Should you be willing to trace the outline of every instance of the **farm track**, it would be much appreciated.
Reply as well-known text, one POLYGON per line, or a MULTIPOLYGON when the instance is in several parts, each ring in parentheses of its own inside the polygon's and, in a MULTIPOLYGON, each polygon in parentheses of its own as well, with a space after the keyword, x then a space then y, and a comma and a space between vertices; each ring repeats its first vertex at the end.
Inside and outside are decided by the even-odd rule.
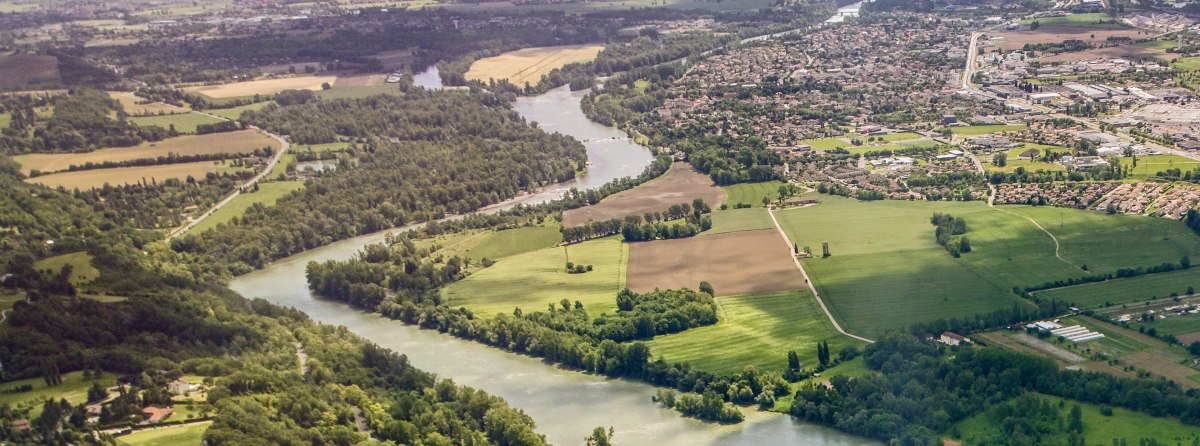
MULTIPOLYGON (((840 333, 846 336, 868 343, 875 343, 870 339, 849 333, 843 329, 834 317, 823 300, 806 272, 797 257, 793 255, 791 257, 796 268, 804 279, 806 285, 811 292, 816 301, 835 329, 840 333)), ((775 216, 774 211, 768 208, 768 212, 787 249, 791 252, 792 248, 790 241, 775 216)))

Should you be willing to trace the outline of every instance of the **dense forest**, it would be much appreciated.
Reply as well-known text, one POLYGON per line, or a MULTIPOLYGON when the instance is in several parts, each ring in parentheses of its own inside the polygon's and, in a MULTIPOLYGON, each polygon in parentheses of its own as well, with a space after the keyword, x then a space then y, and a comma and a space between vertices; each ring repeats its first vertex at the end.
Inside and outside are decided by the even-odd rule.
POLYGON ((243 120, 302 143, 327 143, 344 136, 365 142, 357 166, 348 165, 327 176, 315 179, 300 193, 289 195, 270 208, 254 210, 228 224, 201 234, 191 234, 171 241, 173 249, 201 257, 204 263, 235 273, 263 266, 268 261, 353 236, 472 211, 513 197, 522 192, 573 178, 577 169, 583 167, 586 155, 581 143, 563 135, 547 133, 526 124, 502 99, 489 93, 438 93, 415 90, 403 96, 376 96, 364 99, 318 100, 297 101, 289 105, 275 105, 243 115, 243 120))

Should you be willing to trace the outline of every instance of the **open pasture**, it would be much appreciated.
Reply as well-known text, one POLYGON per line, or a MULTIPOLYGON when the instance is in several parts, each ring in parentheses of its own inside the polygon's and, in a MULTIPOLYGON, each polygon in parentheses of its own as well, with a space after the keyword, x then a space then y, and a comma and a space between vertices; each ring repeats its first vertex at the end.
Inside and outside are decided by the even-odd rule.
POLYGON ((653 356, 663 356, 668 362, 687 362, 697 369, 721 373, 741 372, 748 364, 762 370, 784 370, 787 366, 787 352, 793 350, 797 352, 805 369, 817 366, 816 343, 827 340, 834 354, 845 346, 857 343, 854 339, 839 334, 819 308, 808 290, 739 296, 723 297, 717 300, 719 307, 719 322, 715 325, 690 329, 680 333, 657 337, 649 343, 653 356))
POLYGON ((203 434, 212 425, 211 421, 149 429, 116 438, 118 446, 189 446, 193 445, 198 446, 203 445, 203 434))
POLYGON ((83 190, 103 187, 105 185, 136 184, 141 182, 162 181, 173 178, 183 180, 189 176, 201 182, 208 173, 216 173, 218 169, 218 164, 211 161, 158 165, 125 167, 85 170, 50 174, 27 179, 26 182, 41 184, 53 188, 62 187, 68 190, 78 189, 83 190))
POLYGON ((277 151, 281 146, 278 141, 256 130, 249 129, 239 131, 175 137, 161 141, 144 143, 135 147, 123 148, 109 148, 83 153, 57 154, 28 154, 17 157, 16 161, 21 164, 21 172, 27 175, 34 170, 42 172, 51 172, 66 171, 71 165, 80 166, 90 163, 117 162, 163 157, 173 153, 177 155, 209 155, 227 153, 249 153, 267 146, 277 151))
POLYGON ((189 110, 185 108, 158 102, 151 102, 130 92, 117 92, 108 92, 109 96, 119 102, 126 113, 132 116, 147 115, 156 115, 160 113, 170 114, 179 113, 187 113, 189 110))
POLYGON ((712 213, 713 227, 708 231, 704 232, 701 236, 731 232, 764 229, 773 229, 774 225, 766 208, 760 207, 737 209, 719 210, 712 213))
POLYGON ((272 101, 264 101, 230 108, 214 109, 205 110, 206 113, 232 120, 238 120, 244 111, 257 110, 264 108, 269 105, 275 103, 272 101))
POLYGON ((443 300, 452 307, 463 306, 484 317, 490 317, 500 313, 511 313, 518 306, 526 311, 542 311, 551 303, 557 303, 562 299, 581 301, 592 316, 616 309, 616 293, 622 288, 627 254, 625 246, 616 236, 565 246, 546 248, 509 256, 443 289, 442 294, 443 300), (578 264, 593 265, 593 271, 579 274, 570 274, 565 271, 565 264, 569 261, 578 264))
POLYGON ((106 386, 116 386, 116 375, 105 373, 98 379, 84 379, 82 371, 75 371, 62 374, 62 384, 55 386, 47 386, 44 380, 40 377, 9 381, 0 383, 0 389, 9 389, 18 387, 28 384, 32 386, 32 391, 9 393, 0 393, 0 405, 9 405, 14 408, 31 407, 31 420, 42 412, 42 402, 47 399, 59 400, 66 399, 70 404, 75 405, 87 402, 87 390, 95 380, 106 386))
POLYGON ((506 79, 514 85, 535 84, 545 75, 554 69, 569 64, 593 60, 602 49, 604 45, 594 44, 584 44, 584 45, 526 48, 475 61, 465 75, 467 79, 485 81, 506 79))
POLYGON ((1141 30, 1124 28, 1120 29, 1091 28, 1083 26, 1079 26, 1055 24, 1051 25, 1043 23, 1037 30, 1022 30, 1001 32, 993 34, 1005 38, 995 44, 1006 51, 1021 49, 1027 44, 1056 43, 1068 40, 1077 40, 1099 44, 1106 42, 1109 37, 1127 37, 1135 40, 1148 37, 1141 30))
POLYGON ((1078 285, 1042 291, 1037 293, 1039 297, 1058 300, 1082 308, 1092 308, 1126 304, 1159 298, 1169 297, 1174 293, 1184 295, 1189 286, 1200 290, 1200 273, 1195 269, 1190 269, 1119 279, 1096 283, 1078 285))
POLYGON ((222 120, 196 112, 181 113, 149 116, 137 116, 128 118, 129 122, 139 126, 156 126, 168 129, 173 127, 178 133, 195 133, 198 126, 204 124, 211 124, 222 122, 222 120))
POLYGON ((213 213, 190 230, 196 233, 199 233, 223 223, 227 223, 235 217, 243 215, 245 211, 255 204, 260 204, 266 207, 273 206, 277 200, 296 190, 304 189, 304 181, 283 181, 281 182, 265 182, 259 183, 259 190, 255 192, 246 192, 242 193, 213 213))
POLYGON ((494 260, 540 249, 550 248, 562 242, 561 227, 556 224, 541 226, 531 226, 492 232, 484 239, 467 252, 470 258, 477 261, 487 258, 494 260))
MULTIPOLYGON (((1131 175, 1126 178, 1140 179, 1154 178, 1156 173, 1172 169, 1180 169, 1184 171, 1189 171, 1200 167, 1200 161, 1178 155, 1169 154, 1137 156, 1137 165, 1132 167, 1131 175)), ((1129 166, 1133 164, 1133 157, 1125 157, 1123 156, 1118 158, 1122 166, 1129 166)))
POLYGON ((72 285, 81 285, 92 281, 99 277, 100 273, 92 264, 92 256, 84 251, 79 251, 50 257, 40 260, 33 265, 38 271, 48 271, 50 276, 58 274, 64 266, 69 264, 72 268, 72 272, 68 279, 72 285))
POLYGON ((714 185, 709 177, 696 171, 688 165, 677 162, 668 172, 659 177, 634 188, 610 196, 595 205, 569 210, 563 213, 563 225, 569 227, 580 226, 593 221, 602 221, 632 215, 641 215, 647 212, 659 212, 667 210, 670 206, 683 203, 690 205, 694 199, 701 198, 710 206, 715 208, 725 201, 725 190, 714 185))
POLYGON ((635 292, 645 292, 660 289, 698 288, 701 281, 708 281, 713 287, 717 296, 730 296, 803 289, 805 285, 791 258, 790 249, 784 245, 777 230, 764 229, 678 239, 631 243, 629 247, 628 287, 635 292))
POLYGON ((337 80, 337 76, 296 76, 284 78, 260 80, 203 86, 185 87, 183 91, 191 93, 197 93, 214 98, 225 98, 274 94, 284 90, 294 89, 319 91, 323 83, 333 84, 337 80))
POLYGON ((14 54, 0 55, 0 90, 14 90, 40 84, 57 83, 60 78, 57 58, 52 56, 31 54, 14 54))
POLYGON ((773 200, 778 198, 779 186, 786 184, 780 181, 766 181, 768 182, 748 183, 741 183, 725 186, 723 187, 726 197, 725 203, 732 209, 737 203, 743 203, 755 206, 762 206, 762 197, 767 196, 773 200))

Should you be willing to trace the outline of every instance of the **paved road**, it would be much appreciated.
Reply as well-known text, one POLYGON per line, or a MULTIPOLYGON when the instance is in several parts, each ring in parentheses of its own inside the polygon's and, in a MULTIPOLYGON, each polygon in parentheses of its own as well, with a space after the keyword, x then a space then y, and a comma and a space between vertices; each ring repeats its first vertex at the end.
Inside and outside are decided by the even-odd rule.
MULTIPOLYGON (((818 292, 797 257, 793 255, 792 259, 797 269, 804 279, 807 286, 822 310, 838 332, 849 337, 869 343, 874 343, 873 340, 846 332, 840 325, 831 313, 818 292)), ((768 212, 789 253, 793 251, 793 245, 777 220, 772 209, 768 209, 768 212)))

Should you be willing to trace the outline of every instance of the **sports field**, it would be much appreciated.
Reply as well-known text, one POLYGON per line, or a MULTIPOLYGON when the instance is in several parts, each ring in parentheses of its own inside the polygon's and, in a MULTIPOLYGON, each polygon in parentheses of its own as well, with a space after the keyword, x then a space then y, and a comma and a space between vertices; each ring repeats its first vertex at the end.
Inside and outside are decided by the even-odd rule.
POLYGON ((193 445, 198 446, 202 444, 203 434, 212 425, 211 421, 156 428, 138 432, 125 436, 117 437, 117 444, 124 446, 188 446, 193 445))
POLYGON ((749 183, 741 183, 722 187, 726 194, 726 203, 730 209, 739 203, 744 203, 753 206, 762 206, 762 197, 766 196, 773 200, 777 199, 779 187, 785 183, 778 181, 767 181, 769 182, 749 183))
POLYGON ((229 108, 213 109, 205 110, 206 113, 232 120, 238 120, 244 111, 257 110, 264 108, 269 105, 275 103, 272 101, 265 101, 246 105, 229 108))
POLYGON ((183 91, 191 93, 197 93, 214 98, 226 98, 273 94, 285 90, 294 89, 320 91, 323 83, 333 84, 337 80, 337 76, 296 76, 283 78, 230 83, 225 84, 185 87, 183 91))
POLYGON ((546 248, 507 257, 443 289, 442 297, 450 307, 464 306, 481 316, 490 317, 499 313, 511 314, 516 306, 526 311, 542 311, 550 303, 556 303, 564 298, 581 301, 592 316, 614 311, 616 307, 616 294, 622 287, 627 254, 625 246, 615 236, 566 246, 546 248), (593 271, 580 274, 569 274, 564 270, 567 260, 577 264, 593 265, 593 271))
POLYGON ((1200 270, 1194 269, 1184 270, 1126 278, 1049 290, 1038 292, 1038 296, 1047 299, 1053 299, 1082 308, 1091 308, 1124 304, 1159 298, 1170 297, 1173 293, 1184 294, 1189 286, 1200 290, 1200 270))
POLYGON ((478 80, 486 82, 490 79, 506 79, 514 85, 522 86, 526 83, 537 84, 542 77, 554 69, 568 64, 591 61, 603 49, 603 45, 595 44, 526 48, 475 61, 465 75, 468 80, 478 80))
POLYGON ((261 204, 266 207, 273 206, 278 199, 293 191, 303 189, 304 181, 283 181, 281 182, 265 182, 259 183, 259 190, 255 192, 248 192, 242 193, 216 211, 190 230, 197 233, 214 228, 219 224, 228 222, 234 218, 243 215, 253 204, 261 204))
POLYGON ((641 215, 647 212, 664 212, 671 206, 685 203, 690 206, 695 198, 703 199, 709 206, 716 208, 725 201, 725 192, 722 188, 715 186, 709 176, 697 172, 687 164, 676 163, 669 171, 661 176, 632 189, 615 194, 594 205, 568 210, 563 213, 563 225, 570 227, 583 225, 593 221, 602 221, 632 215, 641 215))
POLYGON ((216 173, 218 169, 218 164, 210 161, 188 163, 97 169, 57 173, 26 179, 27 182, 41 184, 52 188, 63 187, 68 190, 77 189, 82 190, 101 187, 107 184, 117 185, 122 184, 136 184, 144 181, 148 183, 155 180, 160 182, 172 178, 183 180, 190 176, 198 181, 203 181, 207 173, 216 173))
POLYGON ((158 126, 168 130, 173 125, 175 130, 181 133, 194 133, 198 125, 205 124, 213 124, 223 121, 203 114, 192 112, 186 113, 181 113, 157 116, 137 116, 128 118, 129 122, 139 126, 158 126))
POLYGON ((118 101, 121 105, 125 112, 132 116, 143 115, 156 115, 160 113, 172 114, 173 113, 186 113, 189 111, 185 108, 171 105, 159 102, 147 102, 147 100, 129 92, 114 92, 108 92, 110 97, 118 101))
POLYGON ((707 281, 714 287, 716 296, 729 296, 802 289, 805 285, 791 258, 791 249, 787 247, 775 229, 764 229, 678 239, 631 243, 629 247, 628 287, 635 292, 646 292, 656 289, 697 289, 701 281, 707 281))
MULTIPOLYGON (((42 172, 55 172, 67 170, 72 165, 81 166, 87 163, 119 162, 164 157, 173 153, 179 155, 207 155, 227 153, 250 153, 257 149, 269 147, 277 151, 281 145, 278 141, 256 130, 242 130, 238 131, 199 135, 190 135, 171 138, 156 142, 148 142, 134 147, 102 149, 84 153, 58 154, 31 154, 18 156, 14 159, 21 164, 21 172, 27 175, 34 170, 42 172)), ((76 174, 83 172, 70 172, 76 174)))
POLYGON ((721 373, 741 372, 748 364, 762 370, 784 370, 787 366, 787 351, 794 350, 799 354, 803 369, 817 366, 816 343, 828 340, 834 355, 844 347, 857 342, 836 332, 808 291, 787 291, 764 294, 723 297, 717 300, 720 310, 718 314, 719 322, 711 326, 690 329, 680 333, 657 337, 649 343, 653 356, 663 356, 669 362, 687 362, 697 369, 721 373))
POLYGON ((75 286, 87 283, 99 277, 100 273, 92 264, 92 258, 86 251, 79 251, 50 257, 40 260, 33 265, 38 271, 49 271, 51 276, 58 274, 65 265, 70 264, 72 268, 72 273, 68 280, 75 286))

